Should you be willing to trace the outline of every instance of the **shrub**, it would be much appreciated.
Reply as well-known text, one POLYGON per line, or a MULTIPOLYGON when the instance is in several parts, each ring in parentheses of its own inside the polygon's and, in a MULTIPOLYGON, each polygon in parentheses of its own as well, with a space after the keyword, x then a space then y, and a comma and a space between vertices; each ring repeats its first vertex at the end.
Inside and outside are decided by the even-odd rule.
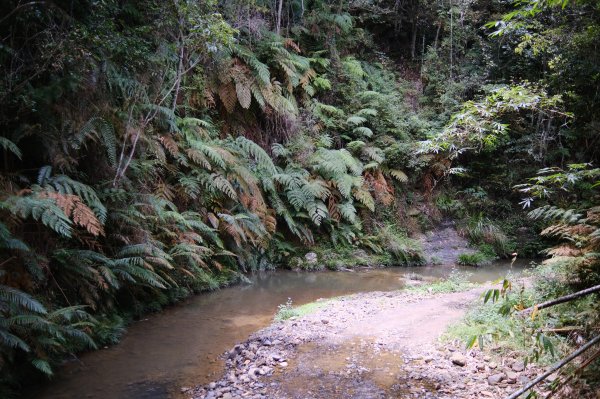
POLYGON ((463 253, 458 256, 458 264, 468 266, 481 266, 487 264, 491 262, 490 258, 484 254, 480 252, 476 252, 474 253, 463 253))

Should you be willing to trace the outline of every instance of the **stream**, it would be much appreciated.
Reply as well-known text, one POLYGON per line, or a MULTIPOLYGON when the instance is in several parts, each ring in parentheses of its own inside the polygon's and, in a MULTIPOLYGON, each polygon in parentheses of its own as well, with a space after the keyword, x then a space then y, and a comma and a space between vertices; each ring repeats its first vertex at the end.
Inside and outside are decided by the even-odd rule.
MULTIPOLYGON (((445 278, 453 268, 446 266, 374 269, 351 272, 318 272, 314 273, 283 271, 257 273, 250 277, 252 284, 239 285, 195 296, 179 304, 130 325, 121 343, 112 347, 84 354, 58 371, 53 381, 32 391, 27 397, 45 399, 72 398, 133 398, 152 399, 178 397, 181 387, 190 387, 217 379, 224 368, 219 356, 252 333, 268 325, 272 321, 278 306, 291 298, 295 306, 319 299, 361 292, 403 289, 403 276, 409 273, 431 278, 445 278)), ((458 268, 470 272, 472 282, 492 281, 504 276, 509 269, 518 274, 527 266, 525 260, 510 267, 510 262, 499 261, 491 265, 479 268, 458 268)))

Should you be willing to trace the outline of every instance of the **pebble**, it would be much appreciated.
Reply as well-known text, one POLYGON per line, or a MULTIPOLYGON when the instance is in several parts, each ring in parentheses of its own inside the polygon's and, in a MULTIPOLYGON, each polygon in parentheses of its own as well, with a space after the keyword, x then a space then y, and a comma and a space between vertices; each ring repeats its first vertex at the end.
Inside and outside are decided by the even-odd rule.
POLYGON ((494 374, 488 377, 487 380, 489 385, 495 385, 499 384, 503 379, 504 381, 505 375, 502 373, 497 373, 499 374, 494 374))
POLYGON ((463 367, 466 365, 467 361, 466 357, 461 354, 462 353, 454 352, 450 359, 453 364, 458 366, 463 367))
POLYGON ((513 371, 518 372, 522 372, 525 368, 524 362, 519 360, 513 363, 511 367, 513 371))
POLYGON ((513 384, 517 382, 518 374, 512 371, 507 371, 506 373, 506 377, 507 381, 509 384, 513 384))

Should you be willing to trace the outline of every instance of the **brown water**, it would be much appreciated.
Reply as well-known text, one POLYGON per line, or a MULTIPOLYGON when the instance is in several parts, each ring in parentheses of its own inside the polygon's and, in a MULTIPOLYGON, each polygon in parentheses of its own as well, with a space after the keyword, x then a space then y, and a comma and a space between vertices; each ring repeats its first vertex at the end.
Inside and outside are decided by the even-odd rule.
MULTIPOLYGON (((434 267, 381 269, 351 272, 326 272, 310 273, 282 271, 260 273, 251 277, 252 284, 227 288, 193 297, 177 306, 170 308, 131 325, 121 343, 113 347, 82 355, 78 362, 73 362, 60 371, 53 381, 29 397, 45 399, 70 398, 142 398, 153 399, 179 396, 180 387, 189 387, 216 379, 223 370, 219 355, 254 332, 266 326, 271 322, 279 304, 285 303, 289 297, 297 305, 324 298, 360 292, 397 290, 403 288, 402 277, 409 272, 428 277, 443 278, 450 273, 451 267, 434 267)), ((491 281, 503 277, 510 268, 508 262, 498 262, 488 267, 463 269, 473 273, 471 280, 475 282, 491 281)), ((522 271, 525 263, 515 265, 511 270, 518 273, 522 271)))

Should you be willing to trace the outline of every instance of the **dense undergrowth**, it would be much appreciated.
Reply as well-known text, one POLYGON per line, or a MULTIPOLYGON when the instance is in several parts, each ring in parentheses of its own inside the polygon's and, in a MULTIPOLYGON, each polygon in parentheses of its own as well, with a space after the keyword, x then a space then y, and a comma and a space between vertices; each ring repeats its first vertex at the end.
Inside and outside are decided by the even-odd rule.
MULTIPOLYGON (((325 0, 132 1, 60 1, 48 2, 7 1, 0 4, 0 82, 2 169, 0 175, 0 353, 1 385, 15 384, 36 372, 52 375, 52 367, 75 352, 117 342, 127 321, 196 293, 240 280, 247 271, 295 265, 309 250, 318 253, 321 267, 336 269, 370 262, 383 265, 418 264, 423 260, 411 235, 434 226, 443 217, 458 219, 462 231, 486 260, 519 252, 520 256, 536 255, 549 244, 536 235, 558 212, 528 221, 516 205, 522 195, 512 189, 544 166, 597 161, 598 92, 597 5, 592 1, 579 1, 562 10, 550 2, 531 1, 532 10, 515 14, 487 31, 480 27, 514 8, 503 1, 461 1, 450 3, 375 1, 330 2, 325 0), (334 248, 348 261, 328 256, 334 248), (500 27, 500 36, 488 35, 500 27)), ((592 210, 598 199, 593 173, 587 168, 585 190, 573 181, 536 181, 525 189, 544 202, 542 185, 576 185, 556 206, 592 210)), ((590 242, 585 253, 566 253, 598 276, 594 230, 583 229, 590 242)))

